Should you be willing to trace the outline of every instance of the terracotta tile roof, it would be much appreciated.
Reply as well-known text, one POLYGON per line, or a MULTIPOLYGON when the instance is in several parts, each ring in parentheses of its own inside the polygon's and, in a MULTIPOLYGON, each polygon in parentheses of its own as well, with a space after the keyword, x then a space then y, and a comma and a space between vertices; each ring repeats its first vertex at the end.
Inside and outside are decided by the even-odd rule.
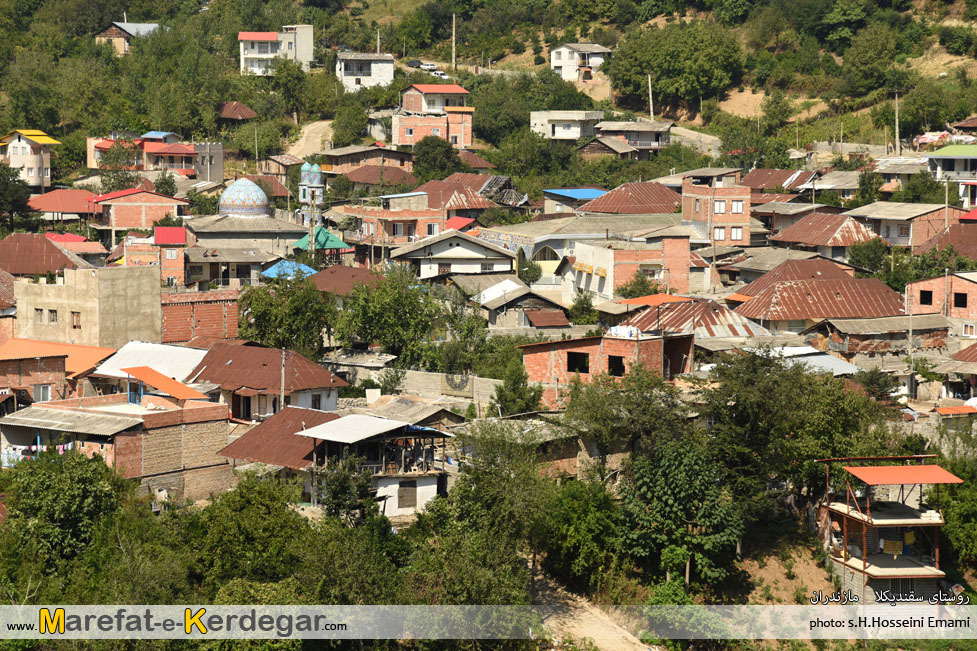
POLYGON ((376 165, 364 165, 344 175, 352 182, 368 185, 400 185, 404 184, 412 186, 416 185, 419 181, 413 175, 399 168, 395 167, 376 165))
POLYGON ((77 377, 95 368, 101 362, 115 353, 116 349, 17 338, 13 338, 0 345, 0 360, 11 360, 44 357, 66 357, 65 364, 65 372, 70 377, 77 377))
POLYGON ((667 187, 655 182, 645 182, 641 183, 626 183, 589 202, 584 204, 578 208, 579 212, 607 213, 612 214, 655 214, 674 213, 681 205, 681 195, 667 187))
POLYGON ((67 242, 83 242, 88 241, 86 237, 72 233, 58 233, 49 231, 44 233, 45 237, 60 244, 63 244, 67 242))
POLYGON ((738 314, 760 322, 810 319, 875 317, 901 315, 903 311, 903 297, 876 278, 856 279, 846 277, 845 279, 822 280, 800 280, 780 282, 753 296, 751 300, 735 308, 738 314))
POLYGON ((445 225, 445 230, 456 230, 460 231, 470 225, 476 223, 476 220, 472 218, 467 218, 458 216, 454 216, 446 220, 445 225))
POLYGON ((219 117, 223 119, 246 120, 257 118, 259 116, 252 109, 240 101, 223 102, 219 107, 219 117))
POLYGON ((627 320, 623 325, 636 327, 641 332, 656 331, 660 329, 666 332, 683 333, 694 332, 696 338, 727 337, 743 337, 766 336, 772 334, 767 329, 760 326, 749 319, 709 299, 694 299, 680 303, 671 304, 661 309, 647 309, 627 320))
POLYGON ((788 190, 793 189, 809 181, 816 173, 812 171, 769 169, 754 169, 741 178, 740 185, 746 186, 756 190, 784 188, 788 190))
POLYGON ((736 292, 745 296, 754 296, 782 281, 809 280, 842 280, 852 278, 841 266, 820 257, 807 260, 787 260, 736 292))
POLYGON ((469 91, 456 84, 413 84, 411 87, 425 94, 430 93, 461 94, 469 94, 469 91))
POLYGON ((923 254, 933 249, 941 251, 951 245, 957 253, 971 259, 977 258, 977 222, 968 221, 950 225, 949 229, 942 231, 928 240, 919 247, 916 254, 923 254))
POLYGON ((264 421, 218 452, 221 456, 242 461, 255 462, 301 470, 307 468, 312 462, 313 445, 321 445, 321 442, 302 436, 296 436, 297 432, 341 418, 337 413, 288 406, 264 421))
POLYGON ((13 306, 16 304, 14 292, 14 277, 10 274, 2 269, 0 269, 0 309, 5 309, 13 306))
POLYGON ((178 400, 208 400, 206 395, 174 379, 168 377, 148 366, 122 368, 121 370, 130 376, 178 400))
POLYGON ((276 41, 278 37, 277 32, 266 32, 242 31, 238 35, 238 40, 240 41, 244 40, 263 41, 276 41))
POLYGON ((564 312, 560 310, 545 310, 538 309, 534 310, 525 310, 525 313, 532 326, 537 328, 548 327, 570 327, 570 323, 567 318, 564 312))
POLYGON ((977 408, 967 405, 962 405, 956 406, 939 407, 935 408, 935 411, 942 416, 958 415, 977 414, 977 408))
POLYGON ((74 254, 66 250, 41 234, 23 233, 12 233, 0 242, 0 267, 15 276, 32 276, 36 274, 42 275, 50 272, 54 273, 63 268, 90 268, 89 264, 74 254))
POLYGON ((280 164, 287 167, 297 165, 301 165, 306 162, 302 158, 289 154, 278 154, 276 155, 267 156, 269 159, 279 163, 280 164))
POLYGON ((86 190, 74 189, 57 189, 41 195, 30 198, 28 204, 32 210, 51 213, 86 214, 100 214, 103 210, 94 204, 95 194, 86 190))
POLYGON ((285 185, 282 184, 275 175, 265 174, 245 174, 246 178, 256 183, 264 189, 267 189, 266 194, 270 197, 286 197, 291 194, 285 185))
POLYGON ((197 153, 193 146, 180 143, 145 142, 142 149, 147 153, 163 155, 196 156, 197 153))
POLYGON ((812 212, 769 239, 775 241, 802 244, 812 246, 838 246, 847 247, 857 243, 869 241, 877 237, 873 231, 863 224, 846 215, 812 212))
POLYGON ((458 152, 460 160, 473 169, 495 169, 496 166, 470 150, 461 150, 458 152))
POLYGON ((345 296, 350 294, 356 284, 363 284, 372 288, 382 280, 379 275, 367 269, 338 265, 332 265, 312 276, 312 280, 320 291, 327 292, 340 296, 345 296))
MULTIPOLYGON (((215 343, 187 379, 192 383, 204 381, 218 385, 223 389, 232 391, 245 388, 277 396, 281 383, 281 350, 259 346, 215 343)), ((316 363, 293 351, 285 351, 285 392, 290 393, 300 390, 348 386, 346 382, 316 363)))

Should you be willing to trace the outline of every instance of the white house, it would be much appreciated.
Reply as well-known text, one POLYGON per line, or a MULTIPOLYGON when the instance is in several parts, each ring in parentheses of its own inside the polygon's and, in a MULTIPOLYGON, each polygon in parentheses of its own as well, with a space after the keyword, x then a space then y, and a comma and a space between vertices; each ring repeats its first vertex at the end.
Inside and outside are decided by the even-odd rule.
POLYGON ((452 274, 467 274, 509 272, 514 268, 516 254, 466 233, 449 230, 438 235, 434 235, 394 250, 391 254, 391 260, 414 265, 418 271, 418 276, 423 279, 452 274))
POLYGON ((550 66, 553 71, 567 81, 582 81, 591 79, 593 74, 609 57, 611 50, 601 45, 590 43, 567 43, 551 50, 550 55, 550 66))
POLYGON ((938 181, 955 181, 959 183, 959 195, 962 200, 964 209, 970 209, 977 205, 977 145, 952 144, 927 154, 929 169, 938 181))
POLYGON ((288 25, 283 27, 281 32, 239 32, 240 68, 241 73, 249 72, 256 75, 271 75, 274 58, 280 57, 300 63, 306 72, 314 58, 314 42, 312 25, 288 25))
POLYGON ((562 140, 577 140, 581 138, 594 136, 596 124, 603 120, 604 115, 603 111, 533 111, 530 115, 530 127, 533 132, 547 139, 562 140))
POLYGON ((41 130, 19 129, 8 133, 0 139, 0 162, 5 163, 14 169, 20 169, 20 179, 24 181, 36 191, 42 191, 51 184, 50 145, 57 145, 62 144, 41 130))
POLYGON ((394 79, 394 59, 392 54, 340 52, 337 57, 335 74, 347 91, 354 92, 362 88, 378 86, 388 86, 394 79))

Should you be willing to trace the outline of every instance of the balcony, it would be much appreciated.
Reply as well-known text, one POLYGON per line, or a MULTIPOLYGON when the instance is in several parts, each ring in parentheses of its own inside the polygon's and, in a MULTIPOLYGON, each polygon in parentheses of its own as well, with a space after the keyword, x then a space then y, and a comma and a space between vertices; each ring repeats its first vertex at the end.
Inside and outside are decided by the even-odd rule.
POLYGON ((938 180, 943 180, 944 178, 952 181, 967 180, 973 180, 977 179, 977 170, 944 170, 941 174, 937 176, 938 180))
POLYGON ((651 140, 634 140, 630 139, 626 142, 631 146, 637 149, 659 149, 668 144, 666 142, 651 140))
POLYGON ((931 578, 936 579, 944 577, 945 573, 931 564, 925 563, 906 555, 895 556, 881 553, 869 555, 865 560, 851 556, 843 562, 846 567, 856 572, 862 573, 872 578, 931 578))
POLYGON ((869 509, 863 500, 859 500, 859 505, 833 501, 828 504, 829 510, 852 519, 878 527, 915 526, 941 526, 945 524, 941 512, 925 506, 921 509, 915 509, 899 502, 874 502, 869 509))

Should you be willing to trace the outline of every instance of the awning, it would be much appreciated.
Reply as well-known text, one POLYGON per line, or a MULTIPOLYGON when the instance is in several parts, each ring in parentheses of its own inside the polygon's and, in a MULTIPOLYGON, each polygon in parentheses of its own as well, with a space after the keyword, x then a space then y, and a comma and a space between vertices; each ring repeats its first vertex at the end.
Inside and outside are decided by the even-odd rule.
POLYGON ((260 392, 258 390, 246 387, 241 387, 232 391, 233 393, 238 395, 250 397, 259 395, 260 392))
POLYGON ((939 466, 933 465, 916 465, 912 466, 881 466, 845 467, 843 468, 869 486, 882 485, 937 484, 953 484, 964 483, 961 479, 939 466))
POLYGON ((348 444, 356 443, 376 436, 396 431, 407 427, 409 423, 401 421, 359 414, 353 414, 298 432, 297 435, 316 439, 348 444))
POLYGON ((178 400, 207 400, 207 396, 173 379, 166 376, 147 366, 121 368, 126 374, 178 400))
MULTIPOLYGON (((348 245, 329 231, 329 230, 322 226, 318 226, 315 232, 314 245, 316 250, 340 250, 347 249, 348 245)), ((298 240, 290 245, 294 248, 304 250, 308 250, 308 244, 309 236, 307 234, 298 240)))

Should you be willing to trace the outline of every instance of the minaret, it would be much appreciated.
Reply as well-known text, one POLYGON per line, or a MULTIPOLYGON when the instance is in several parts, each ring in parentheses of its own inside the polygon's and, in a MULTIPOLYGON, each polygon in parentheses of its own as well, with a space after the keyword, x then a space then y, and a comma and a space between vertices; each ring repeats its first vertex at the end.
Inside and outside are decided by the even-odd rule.
MULTIPOLYGON (((321 171, 318 165, 305 162, 301 168, 301 175, 299 187, 299 199, 304 220, 304 225, 310 225, 313 214, 318 215, 324 203, 324 188, 321 171)), ((317 225, 321 220, 315 219, 317 225)))

